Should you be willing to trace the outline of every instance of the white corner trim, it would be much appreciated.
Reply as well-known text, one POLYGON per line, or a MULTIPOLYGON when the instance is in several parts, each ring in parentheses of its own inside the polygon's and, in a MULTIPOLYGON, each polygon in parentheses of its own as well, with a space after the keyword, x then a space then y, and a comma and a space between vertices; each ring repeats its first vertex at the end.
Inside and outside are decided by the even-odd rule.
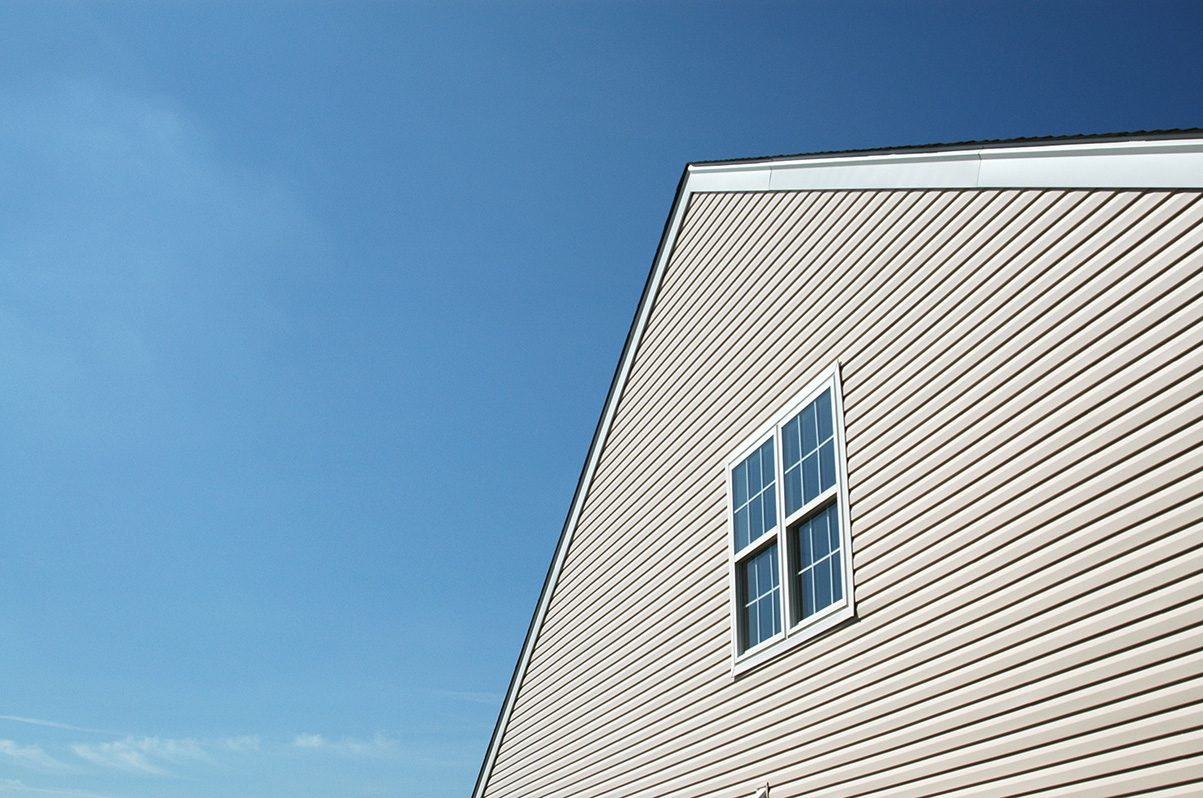
POLYGON ((691 192, 846 189, 1011 188, 1203 188, 1203 139, 1187 139, 982 148, 936 152, 824 156, 742 163, 690 165, 685 191, 691 192))

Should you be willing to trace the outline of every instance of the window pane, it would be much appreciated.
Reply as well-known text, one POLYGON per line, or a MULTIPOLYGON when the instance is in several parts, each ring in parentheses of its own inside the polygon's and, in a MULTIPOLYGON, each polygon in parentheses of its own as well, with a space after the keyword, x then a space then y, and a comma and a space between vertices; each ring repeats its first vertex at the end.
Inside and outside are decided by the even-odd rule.
POLYGON ((771 438, 732 470, 733 531, 735 547, 738 551, 776 526, 777 514, 774 476, 775 466, 773 462, 774 442, 771 438))
POLYGON ((801 427, 801 449, 804 454, 813 450, 817 447, 818 443, 815 416, 815 407, 813 403, 804 408, 800 415, 801 427))
POLYGON ((807 520, 800 525, 797 531, 797 536, 800 542, 801 556, 800 567, 805 568, 814 562, 812 539, 813 534, 812 529, 813 524, 812 520, 807 520))
POLYGON ((776 544, 739 564, 740 596, 744 604, 740 613, 742 628, 740 634, 742 649, 751 648, 780 631, 780 595, 776 544))
POLYGON ((746 503, 748 498, 747 481, 747 466, 746 461, 737 466, 732 473, 732 489, 733 503, 736 508, 740 507, 746 503))
POLYGON ((792 513, 801 507, 803 503, 802 482, 801 465, 796 465, 790 471, 785 472, 786 513, 788 514, 792 513))
POLYGON ((770 438, 761 448, 760 452, 762 481, 762 485, 767 485, 773 482, 775 478, 775 472, 774 457, 775 447, 773 439, 770 438))
POLYGON ((800 591, 802 610, 800 620, 814 614, 815 610, 813 576, 813 572, 809 569, 801 571, 800 578, 800 591))
POLYGON ((843 575, 838 520, 838 505, 833 501, 795 528, 789 539, 795 549, 791 556, 791 568, 798 599, 793 610, 795 622, 806 618, 843 599, 844 595, 843 575))
MULTIPOLYGON (((824 512, 815 517, 810 525, 811 533, 813 558, 809 562, 813 563, 827 556, 830 552, 830 544, 826 520, 826 513, 824 512)), ((809 561, 803 560, 805 565, 809 561)))
POLYGON ((754 495, 760 491, 762 484, 760 470, 760 464, 759 451, 744 461, 747 468, 748 480, 748 491, 749 495, 754 495))
POLYGON ((770 638, 778 632, 778 614, 776 606, 774 602, 764 601, 759 604, 759 639, 764 640, 770 638))
POLYGON ((745 547, 751 541, 751 535, 749 526, 748 509, 746 506, 736 511, 734 517, 734 536, 735 548, 737 551, 745 547))
POLYGON ((816 611, 823 609, 832 603, 831 577, 831 560, 826 558, 818 561, 814 567, 815 605, 816 611))
POLYGON ((809 502, 818 496, 821 491, 820 487, 818 457, 816 452, 804 459, 802 463, 803 485, 804 502, 809 502))
POLYGON ((820 447, 818 455, 819 459, 820 486, 822 490, 826 490, 835 484, 834 440, 829 440, 820 447))
POLYGON ((826 522, 830 543, 831 550, 838 550, 840 546, 838 519, 838 505, 833 503, 822 513, 826 518, 826 522))
POLYGON ((801 456, 800 445, 800 439, 799 418, 797 416, 784 427, 782 434, 784 463, 787 468, 791 465, 798 462, 801 456))
POLYGON ((826 390, 815 401, 818 441, 822 442, 833 436, 833 417, 830 390, 826 390))

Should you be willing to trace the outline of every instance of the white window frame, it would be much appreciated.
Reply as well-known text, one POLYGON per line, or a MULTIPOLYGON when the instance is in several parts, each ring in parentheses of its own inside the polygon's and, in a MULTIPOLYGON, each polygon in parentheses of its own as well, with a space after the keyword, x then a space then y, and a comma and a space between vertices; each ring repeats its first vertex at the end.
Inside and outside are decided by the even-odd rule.
POLYGON ((839 362, 828 367, 789 402, 765 425, 735 450, 725 463, 723 473, 727 497, 725 530, 727 535, 732 671, 737 675, 778 657, 855 615, 855 609, 843 403, 839 362), (789 530, 834 499, 837 506, 843 584, 842 599, 795 624, 791 624, 793 580, 789 530), (785 511, 785 502, 782 430, 805 406, 827 389, 831 389, 836 480, 834 485, 787 517, 785 511), (732 471, 770 438, 774 440, 774 472, 777 527, 739 551, 735 550, 734 496, 732 489, 732 471), (778 577, 780 593, 780 632, 741 652, 741 611, 738 586, 738 566, 766 547, 775 537, 778 554, 778 577))

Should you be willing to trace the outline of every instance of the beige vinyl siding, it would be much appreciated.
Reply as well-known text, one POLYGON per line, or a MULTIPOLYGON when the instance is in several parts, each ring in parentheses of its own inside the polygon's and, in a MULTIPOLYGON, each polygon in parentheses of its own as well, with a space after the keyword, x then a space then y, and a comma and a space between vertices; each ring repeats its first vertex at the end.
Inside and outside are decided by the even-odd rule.
POLYGON ((1203 205, 1197 192, 949 190, 722 193, 692 195, 487 782, 487 796, 747 796, 768 781, 774 798, 808 795, 1008 795, 1054 788, 1067 795, 1114 795, 1203 782, 1203 460, 1203 327, 1203 205), (737 678, 731 668, 727 517, 723 465, 735 446, 772 419, 796 392, 836 359, 842 363, 857 619, 737 678))

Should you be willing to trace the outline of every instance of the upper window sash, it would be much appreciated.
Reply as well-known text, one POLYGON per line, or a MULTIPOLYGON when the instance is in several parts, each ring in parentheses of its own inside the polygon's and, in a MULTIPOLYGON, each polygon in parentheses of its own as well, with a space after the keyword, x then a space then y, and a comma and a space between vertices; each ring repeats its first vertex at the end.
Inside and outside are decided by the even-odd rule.
POLYGON ((779 513, 777 487, 779 483, 776 464, 777 438, 772 434, 730 469, 728 478, 731 494, 731 543, 733 553, 738 554, 755 546, 777 530, 779 513))
POLYGON ((832 386, 827 382, 818 393, 801 404, 800 409, 786 416, 787 420, 779 426, 782 445, 784 501, 784 514, 791 518, 799 511, 813 506, 837 485, 835 428, 833 413, 832 386))

